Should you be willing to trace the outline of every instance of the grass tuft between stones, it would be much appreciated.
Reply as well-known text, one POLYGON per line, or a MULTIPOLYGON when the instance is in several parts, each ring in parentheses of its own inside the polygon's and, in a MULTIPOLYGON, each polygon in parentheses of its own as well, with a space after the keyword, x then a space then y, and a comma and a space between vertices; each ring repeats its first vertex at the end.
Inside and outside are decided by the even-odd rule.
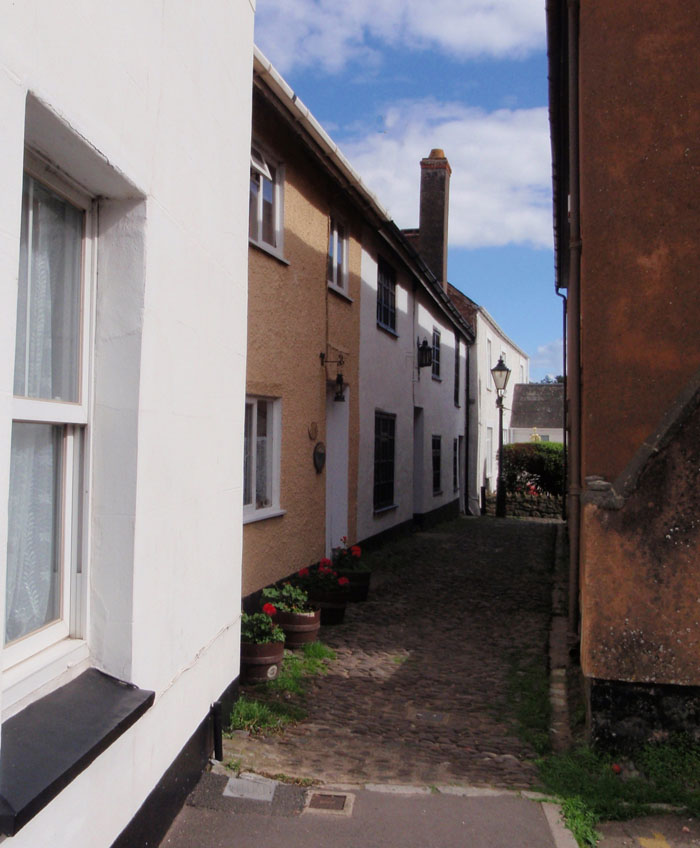
POLYGON ((508 706, 511 718, 521 739, 529 744, 540 756, 536 761, 542 790, 559 801, 567 825, 582 848, 594 848, 600 837, 595 828, 599 821, 622 820, 656 813, 662 804, 683 810, 694 816, 700 816, 700 742, 686 735, 677 735, 643 745, 623 757, 582 744, 567 752, 555 753, 551 751, 548 734, 550 714, 546 657, 515 651, 508 656, 508 706))
POLYGON ((286 651, 277 679, 256 686, 252 695, 242 694, 235 704, 230 719, 230 730, 245 730, 251 733, 279 732, 287 725, 303 720, 307 715, 304 702, 308 681, 311 677, 328 673, 328 662, 336 658, 336 654, 332 649, 319 642, 306 644, 301 654, 286 651))

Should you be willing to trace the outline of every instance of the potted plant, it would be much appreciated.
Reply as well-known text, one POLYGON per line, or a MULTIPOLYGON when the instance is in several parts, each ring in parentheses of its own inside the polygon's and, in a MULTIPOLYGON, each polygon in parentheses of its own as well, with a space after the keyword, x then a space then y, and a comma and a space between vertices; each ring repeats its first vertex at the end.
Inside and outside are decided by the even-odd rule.
POLYGON ((343 623, 348 596, 347 588, 349 584, 348 578, 339 576, 332 566, 331 559, 324 558, 315 566, 301 569, 295 576, 293 582, 306 590, 310 601, 321 607, 321 625, 334 625, 343 623))
POLYGON ((283 630, 285 634, 285 647, 290 648, 301 647, 305 644, 316 641, 320 627, 320 608, 309 601, 308 592, 299 585, 294 585, 290 581, 286 581, 280 585, 266 588, 262 593, 263 600, 273 605, 277 609, 273 619, 283 630))
POLYGON ((347 537, 343 536, 339 547, 333 549, 333 565, 340 578, 345 576, 348 580, 348 600, 352 602, 365 601, 368 597, 371 575, 371 570, 361 558, 363 553, 358 545, 349 546, 347 537))
POLYGON ((284 631, 272 620, 276 610, 272 604, 266 603, 262 612, 250 614, 243 613, 241 619, 241 683, 255 683, 275 679, 284 655, 284 631))

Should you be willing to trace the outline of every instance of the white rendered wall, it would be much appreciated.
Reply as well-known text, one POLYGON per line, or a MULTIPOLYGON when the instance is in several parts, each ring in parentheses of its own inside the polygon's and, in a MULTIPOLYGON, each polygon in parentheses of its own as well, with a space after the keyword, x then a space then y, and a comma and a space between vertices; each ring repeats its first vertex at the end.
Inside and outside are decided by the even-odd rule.
POLYGON ((376 321, 377 279, 377 256, 373 249, 363 245, 361 268, 362 286, 360 304, 360 435, 358 465, 357 533, 360 540, 370 537, 412 518, 413 512, 413 387, 414 353, 413 318, 410 311, 409 294, 405 279, 397 268, 396 305, 396 337, 378 328, 376 321), (396 415, 395 442, 396 446, 394 487, 396 508, 375 514, 373 508, 375 410, 396 415))
POLYGON ((512 342, 484 310, 477 311, 475 353, 477 364, 477 387, 478 453, 476 465, 471 472, 474 476, 471 488, 479 496, 481 486, 485 485, 489 465, 492 470, 489 489, 495 492, 496 484, 499 422, 499 413, 496 405, 497 393, 489 370, 496 365, 501 354, 505 353, 505 363, 511 372, 504 398, 503 426, 504 430, 504 445, 508 442, 514 386, 520 382, 529 382, 529 359, 518 346, 512 342), (489 459, 487 448, 487 429, 492 427, 493 441, 489 459), (489 363, 489 341, 491 350, 491 360, 489 363))
MULTIPOLYGON (((242 453, 246 335, 247 199, 254 8, 248 0, 211 0, 205 5, 138 0, 117 4, 29 1, 3 5, 0 50, 0 355, 0 514, 7 515, 12 390, 22 172, 27 96, 31 95, 36 146, 91 192, 111 199, 101 202, 93 392, 89 572, 86 635, 91 664, 156 693, 156 703, 137 723, 12 839, 13 846, 108 846, 123 829, 221 693, 237 675, 241 564, 242 453)), ((5 551, 7 527, 0 521, 0 550, 5 551)), ((68 669, 47 686, 58 685, 71 674, 68 669)))
MULTIPOLYGON (((454 331, 427 293, 415 296, 410 283, 397 263, 396 312, 396 337, 377 327, 376 316, 377 278, 377 254, 372 242, 363 245, 361 273, 362 280, 360 346, 360 443, 358 469, 358 539, 368 538, 413 518, 414 511, 429 512, 455 500, 460 494, 453 489, 452 464, 453 439, 465 434, 465 413, 466 346, 460 345, 460 407, 454 405, 454 331), (378 410, 396 415, 395 452, 395 508, 374 513, 373 504, 374 460, 374 413, 378 410), (442 380, 433 380, 430 368, 416 369, 417 337, 426 338, 431 346, 434 326, 441 331, 442 380), (423 409, 423 472, 420 476, 421 493, 414 493, 414 406, 423 409), (432 435, 442 435, 442 492, 436 496, 432 490, 432 435)), ((383 256, 391 263, 390 253, 383 256)))

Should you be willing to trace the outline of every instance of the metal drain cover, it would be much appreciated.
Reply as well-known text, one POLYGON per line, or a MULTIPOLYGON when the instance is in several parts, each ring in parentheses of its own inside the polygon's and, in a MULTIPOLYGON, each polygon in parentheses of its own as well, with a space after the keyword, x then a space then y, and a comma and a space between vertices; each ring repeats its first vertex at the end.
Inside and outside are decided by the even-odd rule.
POLYGON ((304 812, 309 813, 325 814, 348 817, 351 816, 354 802, 354 795, 347 793, 324 792, 314 791, 309 796, 304 812))
POLYGON ((341 811, 345 808, 346 796, 342 795, 319 793, 313 793, 309 802, 309 806, 315 809, 319 809, 337 811, 341 811))

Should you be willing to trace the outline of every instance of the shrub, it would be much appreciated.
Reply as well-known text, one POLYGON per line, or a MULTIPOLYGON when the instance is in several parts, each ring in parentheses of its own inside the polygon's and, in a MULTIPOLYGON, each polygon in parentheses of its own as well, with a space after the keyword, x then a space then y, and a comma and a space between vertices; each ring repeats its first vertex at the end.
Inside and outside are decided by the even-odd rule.
POLYGON ((545 494, 559 497, 565 493, 564 466, 565 453, 563 444, 552 442, 528 442, 503 445, 503 475, 507 492, 513 494, 522 491, 534 494, 545 494))

